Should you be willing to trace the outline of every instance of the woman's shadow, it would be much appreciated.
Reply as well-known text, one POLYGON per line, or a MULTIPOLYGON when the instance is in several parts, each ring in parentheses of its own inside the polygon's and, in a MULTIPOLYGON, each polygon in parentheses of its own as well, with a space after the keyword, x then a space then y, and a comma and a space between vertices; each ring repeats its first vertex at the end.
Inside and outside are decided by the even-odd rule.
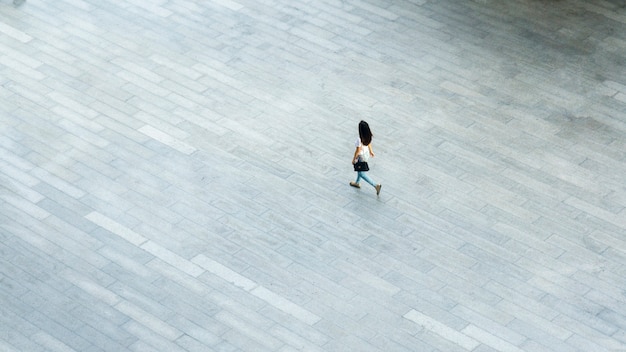
POLYGON ((16 7, 18 7, 24 4, 26 0, 13 0, 13 5, 16 7))

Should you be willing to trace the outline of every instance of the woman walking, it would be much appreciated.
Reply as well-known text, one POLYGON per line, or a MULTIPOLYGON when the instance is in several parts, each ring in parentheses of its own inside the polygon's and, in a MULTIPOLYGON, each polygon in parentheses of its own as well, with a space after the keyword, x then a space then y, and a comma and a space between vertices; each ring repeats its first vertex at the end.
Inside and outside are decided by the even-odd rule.
MULTIPOLYGON (((375 155, 372 149, 371 143, 373 135, 367 122, 362 120, 359 124, 359 139, 355 142, 356 149, 352 161, 353 165, 359 162, 367 162, 370 156, 374 157, 375 155)), ((356 181, 349 183, 353 187, 360 188, 360 183, 358 182, 362 179, 364 180, 376 189, 376 194, 379 195, 381 188, 381 184, 377 184, 367 175, 366 170, 362 171, 357 171, 357 176, 356 181)))

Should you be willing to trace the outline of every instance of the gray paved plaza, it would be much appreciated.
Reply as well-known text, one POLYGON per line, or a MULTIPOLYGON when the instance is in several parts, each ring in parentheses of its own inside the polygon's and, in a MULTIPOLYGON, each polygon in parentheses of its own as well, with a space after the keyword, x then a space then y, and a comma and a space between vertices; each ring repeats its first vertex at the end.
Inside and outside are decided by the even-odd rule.
POLYGON ((614 0, 99 0, 26 1, 22 4, 0 1, 0 351, 340 351, 626 351, 626 3, 614 0), (370 176, 383 185, 380 195, 364 181, 359 189, 348 186, 355 177, 351 164, 359 120, 368 120, 374 134, 370 176))

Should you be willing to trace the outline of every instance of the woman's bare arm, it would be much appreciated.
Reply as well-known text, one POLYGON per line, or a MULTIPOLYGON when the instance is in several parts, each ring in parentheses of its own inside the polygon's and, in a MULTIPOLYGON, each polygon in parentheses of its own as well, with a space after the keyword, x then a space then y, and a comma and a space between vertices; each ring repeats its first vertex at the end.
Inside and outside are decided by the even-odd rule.
POLYGON ((360 147, 356 147, 356 149, 353 157, 352 164, 355 164, 357 162, 360 149, 360 147))

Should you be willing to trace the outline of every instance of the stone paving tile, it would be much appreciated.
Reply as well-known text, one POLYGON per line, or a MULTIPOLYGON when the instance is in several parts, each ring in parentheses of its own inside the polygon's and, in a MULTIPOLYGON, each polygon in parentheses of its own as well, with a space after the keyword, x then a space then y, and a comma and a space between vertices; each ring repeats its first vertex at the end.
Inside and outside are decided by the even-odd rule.
POLYGON ((326 0, 299 2, 280 0, 148 1, 28 0, 19 6, 5 0, 0 9, 0 351, 626 351, 626 70, 626 12, 623 1, 452 1, 326 0), (354 189, 347 184, 354 176, 349 163, 360 119, 368 120, 375 134, 371 176, 384 185, 380 197, 369 187, 354 189))

